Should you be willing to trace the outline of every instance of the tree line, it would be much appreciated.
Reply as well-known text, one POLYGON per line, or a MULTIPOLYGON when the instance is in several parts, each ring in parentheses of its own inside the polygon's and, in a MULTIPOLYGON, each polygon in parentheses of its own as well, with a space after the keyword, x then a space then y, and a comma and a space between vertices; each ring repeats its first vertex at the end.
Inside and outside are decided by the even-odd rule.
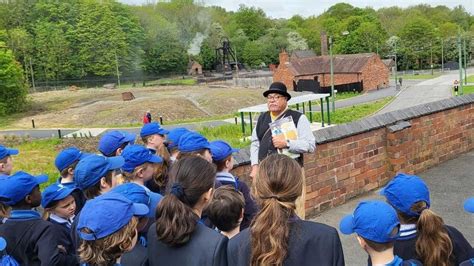
POLYGON ((216 60, 215 49, 220 47, 222 38, 228 36, 236 53, 238 61, 249 67, 255 67, 278 63, 278 55, 282 48, 288 51, 310 49, 320 54, 320 32, 325 31, 333 40, 334 53, 356 53, 375 52, 384 58, 398 54, 398 69, 418 69, 440 64, 442 53, 445 61, 457 61, 456 36, 460 31, 466 39, 468 53, 472 50, 471 41, 474 35, 474 17, 461 6, 455 7, 418 5, 406 8, 393 7, 377 9, 354 7, 346 3, 335 4, 322 14, 305 18, 297 15, 287 19, 269 18, 262 9, 243 5, 235 13, 216 6, 208 7, 190 0, 172 0, 138 6, 130 6, 111 0, 73 0, 51 1, 43 0, 17 1, 0 1, 0 41, 2 49, 11 50, 15 60, 20 64, 24 78, 30 85, 34 81, 38 82, 64 80, 94 79, 100 77, 162 75, 170 73, 184 73, 189 60, 197 60, 207 69, 211 69, 216 60))

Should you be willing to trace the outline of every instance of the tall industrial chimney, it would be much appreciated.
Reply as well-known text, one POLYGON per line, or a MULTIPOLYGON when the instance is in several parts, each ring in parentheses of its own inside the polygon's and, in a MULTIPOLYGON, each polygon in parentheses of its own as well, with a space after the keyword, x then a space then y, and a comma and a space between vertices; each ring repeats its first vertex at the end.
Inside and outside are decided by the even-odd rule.
POLYGON ((325 31, 321 31, 321 55, 323 56, 328 55, 328 40, 327 35, 325 31))

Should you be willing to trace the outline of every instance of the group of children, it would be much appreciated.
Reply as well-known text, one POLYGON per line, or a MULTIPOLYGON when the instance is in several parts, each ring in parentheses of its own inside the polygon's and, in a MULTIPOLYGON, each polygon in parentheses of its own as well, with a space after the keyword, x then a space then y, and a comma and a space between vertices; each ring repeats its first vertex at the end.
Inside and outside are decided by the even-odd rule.
MULTIPOLYGON (((198 133, 180 127, 169 131, 155 122, 144 125, 139 133, 144 145, 135 144, 136 135, 116 130, 107 132, 99 141, 98 150, 102 155, 85 153, 74 147, 62 150, 56 157, 55 164, 59 173, 59 179, 40 192, 40 185, 48 181, 45 175, 36 176, 20 171, 12 173, 13 165, 12 157, 19 151, 0 146, 0 249, 3 255, 1 265, 344 265, 343 249, 336 229, 327 225, 300 219, 295 212, 297 198, 301 195, 304 182, 301 168, 295 160, 283 155, 270 155, 260 163, 258 175, 253 181, 252 192, 247 184, 230 173, 234 165, 233 154, 238 151, 222 140, 210 142, 198 133)), ((345 234, 356 233, 359 244, 369 254, 368 265, 468 265, 473 265, 474 251, 462 234, 453 227, 445 225, 440 217, 431 211, 428 187, 418 176, 399 174, 384 187, 381 193, 387 200, 360 202, 353 214, 341 219, 340 231, 345 234)), ((465 205, 467 211, 474 212, 474 200, 468 200, 465 205)))

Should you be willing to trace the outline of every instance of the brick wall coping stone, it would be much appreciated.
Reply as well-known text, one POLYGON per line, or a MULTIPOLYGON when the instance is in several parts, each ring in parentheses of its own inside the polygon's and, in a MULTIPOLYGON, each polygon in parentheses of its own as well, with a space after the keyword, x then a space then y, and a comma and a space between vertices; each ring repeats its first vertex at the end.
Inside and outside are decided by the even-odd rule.
MULTIPOLYGON (((390 131, 397 131, 410 126, 410 123, 398 123, 396 122, 404 121, 423 116, 455 108, 474 103, 474 94, 468 94, 470 95, 459 96, 419 105, 386 113, 372 116, 357 121, 325 128, 319 130, 314 133, 317 145, 330 142, 367 132, 376 129, 388 126, 391 126, 390 131)), ((235 162, 234 167, 250 164, 250 147, 241 148, 239 152, 234 155, 235 162)))

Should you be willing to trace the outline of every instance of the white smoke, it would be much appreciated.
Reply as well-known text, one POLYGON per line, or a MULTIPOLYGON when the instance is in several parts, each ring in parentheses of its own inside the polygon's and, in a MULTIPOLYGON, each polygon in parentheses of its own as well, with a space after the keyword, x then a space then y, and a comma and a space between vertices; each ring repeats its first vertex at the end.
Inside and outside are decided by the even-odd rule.
POLYGON ((207 36, 201 33, 202 32, 197 32, 195 36, 191 42, 190 45, 189 49, 187 50, 188 54, 193 55, 195 56, 199 54, 200 52, 201 45, 204 40, 206 37, 207 36))

